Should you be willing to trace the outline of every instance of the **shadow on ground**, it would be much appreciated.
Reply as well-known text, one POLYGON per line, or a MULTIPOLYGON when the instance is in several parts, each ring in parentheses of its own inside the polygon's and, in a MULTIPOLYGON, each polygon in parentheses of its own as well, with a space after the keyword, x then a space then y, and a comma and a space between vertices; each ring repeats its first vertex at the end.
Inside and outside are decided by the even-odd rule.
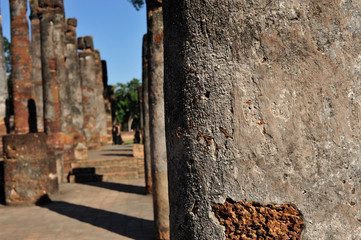
POLYGON ((132 153, 128 154, 126 153, 122 153, 114 154, 116 153, 112 154, 114 153, 105 153, 100 155, 105 156, 109 156, 124 157, 133 157, 133 154, 132 153))
POLYGON ((90 224, 94 226, 102 228, 112 232, 126 237, 135 239, 139 240, 154 239, 153 221, 138 218, 108 211, 70 203, 61 201, 55 201, 44 205, 39 206, 50 210, 60 214, 80 221, 86 223, 90 224))
POLYGON ((127 193, 135 194, 146 195, 146 191, 145 187, 138 186, 125 184, 120 183, 104 182, 84 182, 80 184, 82 184, 103 188, 116 191, 127 193))
POLYGON ((133 149, 131 148, 127 149, 129 148, 122 148, 118 149, 103 149, 100 151, 111 152, 120 152, 118 151, 127 152, 133 152, 133 149))

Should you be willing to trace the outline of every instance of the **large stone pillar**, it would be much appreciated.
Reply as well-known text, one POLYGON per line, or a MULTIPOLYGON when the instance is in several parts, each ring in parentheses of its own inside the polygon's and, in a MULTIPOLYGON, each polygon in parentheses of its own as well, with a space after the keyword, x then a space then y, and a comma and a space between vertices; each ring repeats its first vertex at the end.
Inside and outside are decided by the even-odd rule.
POLYGON ((108 86, 107 66, 106 61, 104 60, 102 60, 102 73, 103 79, 104 93, 103 93, 105 105, 106 119, 107 132, 108 140, 108 145, 110 145, 113 143, 112 134, 112 116, 111 97, 111 92, 112 86, 108 86))
POLYGON ((4 149, 4 179, 5 203, 9 205, 25 205, 34 204, 41 200, 46 194, 48 198, 52 194, 58 191, 58 186, 55 157, 53 152, 49 151, 46 142, 46 137, 45 133, 30 133, 32 134, 18 135, 8 135, 3 137, 4 144, 6 147, 4 149))
MULTIPOLYGON (((4 51, 3 31, 2 30, 2 17, 0 12, 0 136, 6 135, 7 131, 6 126, 6 121, 5 123, 6 117, 6 102, 8 98, 8 89, 6 71, 6 61, 4 51)), ((0 141, 2 141, 1 138, 0 141)))
POLYGON ((30 125, 32 126, 32 131, 35 131, 33 124, 35 119, 35 129, 36 127, 36 117, 32 111, 30 115, 30 110, 33 110, 35 106, 34 97, 34 86, 31 80, 32 66, 32 62, 30 54, 29 27, 26 14, 27 10, 27 0, 10 0, 11 34, 11 53, 12 75, 14 107, 15 127, 15 133, 20 134, 24 134, 29 133, 30 125))
POLYGON ((361 239, 361 189, 360 176, 361 168, 360 121, 361 39, 360 23, 361 5, 355 1, 322 0, 318 1, 242 1, 200 1, 164 1, 165 89, 167 144, 171 217, 171 239, 361 239))
POLYGON ((78 38, 78 49, 83 50, 79 54, 79 60, 81 80, 82 92, 83 111, 84 117, 84 132, 86 139, 87 145, 89 149, 95 149, 100 148, 101 144, 100 139, 100 130, 97 115, 98 115, 97 106, 98 102, 97 97, 97 81, 95 69, 95 57, 93 45, 93 39, 89 36, 78 38))
POLYGON ((169 239, 169 214, 168 191, 167 168, 167 160, 165 134, 164 111, 163 81, 164 77, 163 44, 163 25, 162 4, 162 0, 148 0, 147 5, 148 43, 149 59, 149 97, 150 119, 150 133, 151 155, 152 165, 151 163, 154 212, 154 216, 156 235, 156 239, 169 239))
POLYGON ((101 58, 99 50, 95 50, 94 55, 95 53, 95 62, 96 84, 96 91, 97 109, 98 114, 97 119, 97 123, 100 130, 100 140, 102 145, 107 145, 108 143, 107 121, 106 113, 105 108, 104 92, 103 79, 103 68, 101 60, 101 58))
POLYGON ((35 92, 36 114, 37 132, 44 132, 44 116, 43 107, 44 109, 43 100, 42 72, 41 55, 41 45, 40 26, 40 22, 38 14, 38 7, 39 5, 38 0, 30 0, 30 7, 31 11, 30 15, 31 27, 31 46, 32 70, 32 75, 31 77, 35 92))
POLYGON ((144 154, 145 177, 145 181, 146 189, 147 193, 152 193, 152 184, 151 167, 150 140, 149 107, 149 87, 148 64, 148 43, 147 39, 148 37, 146 33, 143 37, 142 56, 142 82, 143 116, 143 132, 144 154))
POLYGON ((143 110, 143 99, 142 86, 139 86, 138 89, 138 99, 139 109, 140 117, 139 115, 140 120, 139 127, 141 131, 142 136, 143 134, 144 123, 143 110))
POLYGON ((41 44, 42 68, 44 99, 44 118, 45 130, 48 135, 48 145, 62 155, 61 159, 58 163, 59 177, 62 175, 64 180, 71 170, 71 161, 74 157, 73 146, 73 138, 71 126, 72 119, 71 118, 70 105, 67 98, 69 94, 69 87, 67 81, 67 77, 65 63, 65 54, 64 50, 65 46, 64 32, 65 32, 64 8, 62 0, 39 0, 39 10, 41 33, 41 44))
POLYGON ((70 109, 72 117, 72 129, 74 136, 74 154, 75 159, 87 159, 87 154, 86 141, 83 128, 84 126, 84 120, 82 98, 81 78, 80 77, 79 61, 76 35, 77 19, 71 18, 66 20, 65 44, 66 44, 65 48, 66 64, 67 76, 69 87, 69 94, 68 98, 71 103, 70 109))

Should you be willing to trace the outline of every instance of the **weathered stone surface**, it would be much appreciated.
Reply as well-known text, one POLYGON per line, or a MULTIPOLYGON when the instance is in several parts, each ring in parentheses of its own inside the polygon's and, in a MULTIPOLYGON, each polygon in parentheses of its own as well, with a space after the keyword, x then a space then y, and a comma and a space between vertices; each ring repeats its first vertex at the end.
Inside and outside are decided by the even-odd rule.
POLYGON ((149 97, 150 119, 150 133, 151 155, 152 188, 153 190, 154 215, 156 238, 159 239, 169 239, 169 210, 168 193, 167 160, 164 115, 164 105, 163 82, 164 78, 163 39, 163 18, 161 2, 153 0, 147 1, 148 44, 149 62, 149 97))
POLYGON ((66 26, 65 39, 66 45, 65 49, 67 76, 67 83, 69 87, 69 91, 68 100, 67 100, 70 104, 71 124, 69 125, 74 136, 74 155, 75 159, 82 159, 86 158, 87 150, 84 149, 84 145, 86 145, 86 140, 83 129, 84 125, 84 119, 82 99, 81 76, 80 78, 79 60, 77 48, 76 28, 77 24, 77 19, 72 18, 66 20, 66 26))
POLYGON ((64 7, 63 0, 38 0, 40 9, 41 8, 48 8, 47 10, 52 12, 57 11, 63 11, 64 7))
POLYGON ((144 158, 144 145, 142 144, 133 144, 133 156, 136 158, 144 158))
POLYGON ((39 5, 43 9, 39 9, 39 13, 41 34, 41 48, 43 85, 44 97, 44 117, 45 131, 48 135, 47 144, 55 151, 64 151, 63 160, 63 170, 64 176, 60 177, 65 182, 67 174, 71 171, 70 162, 74 159, 73 146, 73 133, 71 107, 71 103, 68 97, 70 95, 71 87, 67 79, 65 52, 65 22, 64 11, 62 1, 55 1, 50 0, 46 1, 39 1, 39 5))
POLYGON ((50 195, 58 191, 58 187, 55 157, 53 153, 48 150, 46 143, 46 133, 30 133, 32 134, 20 135, 9 135, 3 137, 4 147, 4 169, 5 175, 4 179, 5 193, 5 200, 7 205, 23 205, 34 204, 44 195, 50 195))
POLYGON ((97 100, 96 96, 97 92, 96 87, 95 61, 94 52, 86 50, 79 53, 80 70, 82 91, 83 112, 84 116, 84 132, 86 139, 87 145, 89 149, 93 149, 100 148, 101 145, 100 140, 100 130, 97 126, 97 100))
POLYGON ((76 35, 77 19, 75 18, 68 18, 70 19, 66 19, 66 23, 65 38, 66 44, 73 44, 76 48, 77 46, 77 39, 76 35))
POLYGON ((97 107, 96 107, 98 112, 97 117, 97 126, 100 130, 100 140, 102 145, 107 145, 108 143, 107 119, 106 115, 105 106, 104 96, 103 75, 102 77, 103 72, 103 68, 102 64, 99 50, 95 50, 94 52, 95 54, 94 59, 95 63, 96 85, 96 93, 95 97, 97 101, 97 107))
MULTIPOLYGON (((61 116, 58 81, 56 80, 60 77, 64 77, 65 71, 63 47, 60 46, 63 41, 61 36, 63 32, 64 22, 64 16, 63 9, 58 9, 55 13, 55 9, 49 7, 39 13, 41 32, 41 46, 42 68, 44 99, 44 117, 45 131, 49 134, 61 132, 61 122, 60 120, 61 116)), ((44 1, 39 1, 39 6, 43 7, 53 5, 52 1, 42 0, 44 1)))
POLYGON ((107 65, 105 60, 103 60, 101 61, 102 65, 102 71, 103 83, 104 91, 103 93, 105 106, 106 118, 107 123, 106 124, 107 128, 108 144, 109 145, 111 145, 113 143, 112 136, 112 107, 111 102, 112 86, 108 86, 108 82, 107 65))
POLYGON ((32 74, 31 78, 34 86, 35 95, 36 113, 37 124, 36 129, 39 132, 44 132, 44 117, 43 107, 44 109, 43 100, 43 95, 42 76, 41 53, 41 46, 40 25, 40 21, 38 13, 39 9, 39 5, 38 0, 29 0, 31 13, 30 15, 31 25, 31 46, 30 51, 31 49, 32 67, 32 74))
POLYGON ((211 211, 213 204, 222 203, 228 198, 238 201, 257 202, 263 205, 272 204, 290 204, 299 210, 302 215, 305 228, 302 239, 361 239, 361 191, 360 174, 361 170, 360 119, 361 89, 360 80, 360 39, 361 5, 353 1, 246 1, 240 0, 229 2, 211 0, 206 2, 186 0, 182 1, 166 1, 164 5, 165 35, 165 86, 168 160, 170 193, 172 239, 225 239, 224 229, 211 211), (196 213, 191 212, 196 204, 198 209, 196 213))
POLYGON ((24 134, 29 133, 30 128, 29 127, 31 120, 36 119, 36 115, 34 116, 29 114, 29 102, 34 101, 34 86, 31 81, 32 65, 32 60, 30 54, 29 28, 26 14, 27 8, 27 0, 11 0, 9 3, 10 7, 11 27, 11 56, 12 72, 13 94, 14 106, 15 128, 15 133, 20 134, 24 134))
POLYGON ((88 149, 86 145, 82 143, 78 143, 75 147, 74 151, 74 155, 75 159, 80 160, 84 160, 88 158, 88 149))
POLYGON ((143 114, 143 133, 144 155, 145 177, 145 181, 147 193, 152 193, 152 185, 151 166, 150 139, 149 108, 149 92, 148 57, 148 43, 147 39, 148 37, 146 33, 143 37, 142 56, 142 84, 143 114))
MULTIPOLYGON (((66 20, 68 26, 75 28, 77 27, 77 19, 75 18, 68 18, 67 21, 66 20)), ((76 37, 76 34, 75 35, 76 37)))
POLYGON ((91 36, 85 36, 83 37, 79 37, 78 40, 78 49, 82 50, 91 49, 89 50, 94 50, 93 37, 91 36))

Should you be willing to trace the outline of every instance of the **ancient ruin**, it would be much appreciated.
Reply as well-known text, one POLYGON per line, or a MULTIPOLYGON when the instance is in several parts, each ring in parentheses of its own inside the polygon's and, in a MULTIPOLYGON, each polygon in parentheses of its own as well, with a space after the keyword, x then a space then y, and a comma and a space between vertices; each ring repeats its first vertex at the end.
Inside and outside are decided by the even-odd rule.
MULTIPOLYGON (((12 67, 12 77, 14 98, 15 130, 16 135, 9 135, 4 137, 4 161, 0 161, 0 202, 10 205, 34 204, 45 195, 49 196, 57 191, 58 182, 67 182, 72 172, 72 163, 75 159, 82 160, 87 159, 87 145, 93 145, 85 136, 84 114, 86 117, 86 109, 94 109, 92 105, 83 104, 84 98, 96 99, 96 106, 100 106, 97 112, 93 112, 99 119, 95 123, 98 133, 97 137, 94 141, 100 144, 102 138, 103 145, 110 144, 106 124, 103 79, 103 65, 101 61, 99 52, 94 52, 91 37, 85 37, 86 44, 79 46, 91 52, 93 59, 91 70, 93 74, 90 78, 94 79, 93 90, 86 87, 86 80, 81 73, 81 56, 78 52, 76 33, 77 19, 65 19, 63 0, 30 0, 31 15, 30 15, 32 36, 30 45, 29 32, 29 25, 26 14, 27 0, 23 1, 10 1, 12 38, 11 45, 12 67), (42 134, 29 134, 29 132, 41 132, 46 131, 42 134)), ((2 115, 1 135, 5 135, 10 128, 4 124, 7 117, 7 84, 4 52, 0 53, 2 81, 3 101, 0 111, 2 115)), ((108 103, 108 113, 112 112, 111 107, 108 103)), ((1 49, 5 48, 1 37, 1 49)))
POLYGON ((11 30, 11 35, 12 39, 11 44, 12 80, 13 86, 14 110, 15 122, 15 133, 20 134, 27 134, 31 129, 31 132, 36 132, 36 111, 34 97, 34 86, 31 80, 32 68, 32 61, 30 53, 29 26, 26 14, 27 8, 27 0, 17 1, 14 0, 10 2, 11 30))
POLYGON ((112 135, 112 122, 113 116, 112 105, 112 101, 113 87, 108 85, 107 65, 105 60, 101 60, 102 65, 102 69, 103 85, 104 90, 103 94, 105 107, 106 121, 106 127, 107 131, 108 139, 107 143, 110 145, 113 144, 112 135))
POLYGON ((149 86, 148 63, 148 37, 146 34, 143 36, 142 57, 142 68, 143 66, 142 75, 142 91, 143 97, 142 95, 143 103, 143 133, 144 155, 145 177, 145 181, 147 193, 152 193, 152 184, 151 165, 151 161, 150 138, 150 132, 149 113, 150 115, 149 108, 149 86))
POLYGON ((100 130, 100 141, 102 145, 107 145, 108 143, 107 119, 105 108, 104 96, 103 95, 104 91, 103 80, 103 66, 102 64, 99 50, 94 50, 95 57, 94 59, 95 63, 96 85, 96 93, 95 93, 97 104, 97 122, 99 126, 98 127, 100 130))
POLYGON ((82 100, 82 91, 80 74, 79 65, 79 61, 77 43, 76 31, 77 23, 77 19, 73 18, 66 19, 65 44, 65 50, 67 75, 68 89, 69 91, 67 95, 68 99, 67 101, 71 103, 70 109, 67 109, 70 111, 69 115, 71 115, 71 124, 68 125, 73 134, 74 138, 74 159, 87 159, 87 153, 86 140, 83 129, 84 125, 84 118, 82 100))
POLYGON ((40 28, 41 32, 41 49, 44 105, 44 119, 45 131, 48 137, 47 144, 56 151, 57 157, 58 172, 60 181, 66 181, 66 178, 71 171, 71 162, 74 158, 74 153, 72 129, 71 108, 67 95, 69 92, 69 86, 67 82, 67 76, 65 60, 65 21, 63 1, 40 0, 39 3, 40 28))
POLYGON ((148 51, 149 105, 149 111, 151 159, 152 186, 154 209, 155 229, 157 239, 169 239, 169 213, 168 190, 167 161, 164 112, 164 104, 163 83, 164 79, 163 38, 163 24, 162 1, 154 0, 149 0, 147 3, 147 18, 148 30, 147 34, 148 38, 148 51))
MULTIPOLYGON (((0 129, 3 157, 0 161, 0 203, 6 205, 35 205, 63 197, 69 202, 56 200, 49 204, 25 210, 28 216, 19 217, 25 209, 0 206, 0 226, 10 226, 11 230, 1 228, 1 234, 22 234, 14 225, 18 220, 23 226, 35 209, 40 213, 51 211, 67 219, 66 225, 73 220, 84 223, 75 226, 98 227, 94 232, 107 239, 113 239, 112 233, 130 238, 189 239, 361 239, 360 142, 361 43, 360 38, 361 7, 359 2, 350 0, 290 1, 190 1, 147 0, 147 33, 143 38, 143 83, 138 93, 141 110, 142 143, 138 144, 138 132, 118 132, 120 113, 115 111, 118 89, 108 85, 107 66, 90 35, 77 38, 78 19, 66 18, 63 0, 10 0, 12 76, 7 76, 0 18, 0 129), (124 145, 112 144, 112 129, 116 137, 122 135, 124 145), (137 215, 130 217, 129 202, 138 204, 137 215), (9 114, 13 109, 15 130, 11 132, 9 114), (13 85, 13 96, 7 92, 7 77, 13 85), (5 220, 4 213, 19 211, 5 220), (149 211, 153 199, 154 222, 149 211), (66 190, 58 194, 59 185, 66 190), (138 234, 144 228, 147 236, 138 234), (89 207, 93 199, 98 205, 89 207), (109 232, 104 236, 99 228, 109 232), (26 10, 29 2, 30 16, 26 10)), ((69 240, 69 234, 56 228, 52 236, 69 240)), ((13 239, 33 239, 39 236, 29 235, 13 239)), ((143 1, 130 1, 139 7, 143 1)))
POLYGON ((29 17, 31 22, 31 44, 30 48, 32 63, 32 69, 33 69, 31 78, 34 86, 36 109, 36 128, 37 132, 44 132, 44 116, 43 107, 44 109, 43 100, 42 72, 41 53, 41 44, 40 25, 40 21, 38 13, 39 8, 39 4, 38 0, 30 0, 30 10, 31 12, 29 17))
POLYGON ((58 185, 55 154, 51 150, 49 151, 46 143, 47 137, 45 133, 30 133, 32 134, 16 135, 8 135, 3 137, 4 144, 6 147, 4 149, 4 174, 4 180, 5 202, 8 205, 27 205, 37 203, 40 199, 53 194, 58 191, 58 185))
POLYGON ((83 109, 84 119, 84 125, 83 127, 86 139, 87 145, 89 149, 93 149, 100 148, 101 144, 100 137, 100 131, 99 124, 97 121, 98 109, 97 111, 98 103, 97 98, 93 97, 97 92, 97 80, 95 66, 95 56, 92 37, 87 36, 85 37, 78 38, 78 49, 83 50, 79 54, 80 69, 82 92, 83 109))

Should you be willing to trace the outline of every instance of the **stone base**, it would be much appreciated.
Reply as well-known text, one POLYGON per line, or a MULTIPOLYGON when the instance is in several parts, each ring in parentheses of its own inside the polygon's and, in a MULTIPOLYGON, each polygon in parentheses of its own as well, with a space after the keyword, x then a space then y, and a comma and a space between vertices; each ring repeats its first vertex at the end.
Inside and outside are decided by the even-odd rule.
POLYGON ((133 156, 136 158, 144 158, 144 145, 142 144, 134 144, 133 147, 133 156))
POLYGON ((34 204, 45 195, 51 196, 50 195, 58 191, 58 184, 56 168, 56 162, 55 155, 48 151, 46 140, 47 138, 45 133, 30 133, 32 134, 20 135, 9 135, 3 137, 4 151, 4 181, 5 203, 8 205, 25 205, 34 204))
POLYGON ((100 139, 101 145, 103 146, 108 145, 108 137, 106 134, 105 136, 101 136, 100 139))
POLYGON ((74 152, 75 160, 84 160, 88 158, 88 149, 86 145, 82 143, 78 143, 75 147, 74 152))

